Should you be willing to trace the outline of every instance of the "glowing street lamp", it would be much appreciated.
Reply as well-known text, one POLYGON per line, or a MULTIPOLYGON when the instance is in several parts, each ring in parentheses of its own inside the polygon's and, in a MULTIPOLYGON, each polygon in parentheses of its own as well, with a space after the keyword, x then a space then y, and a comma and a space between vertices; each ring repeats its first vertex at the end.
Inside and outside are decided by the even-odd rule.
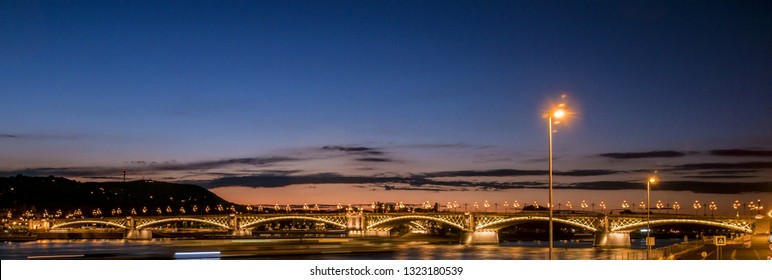
MULTIPOLYGON (((548 159, 549 171, 548 175, 549 195, 548 205, 549 217, 549 260, 552 260, 553 238, 553 200, 553 145, 552 141, 553 129, 553 124, 559 124, 558 119, 564 118, 566 114, 565 103, 560 103, 557 108, 554 108, 547 114, 548 118, 548 136, 549 144, 548 159)), ((565 95, 561 96, 565 98, 565 95)))
POLYGON ((504 206, 505 214, 507 213, 508 207, 509 205, 507 201, 505 201, 503 205, 504 206))
POLYGON ((698 215, 698 210, 702 208, 702 205, 698 202, 700 201, 696 200, 695 201, 693 205, 694 210, 695 208, 695 215, 698 215))
MULTIPOLYGON (((650 213, 649 209, 646 209, 647 217, 647 237, 646 241, 647 247, 647 259, 651 259, 650 258, 652 247, 652 243, 650 240, 650 230, 651 232, 650 223, 650 213)), ((650 205, 650 194, 651 184, 657 183, 657 179, 654 177, 649 177, 647 181, 647 201, 646 206, 650 205)))
POLYGON ((713 201, 712 200, 709 206, 710 211, 711 209, 711 216, 715 215, 714 214, 714 211, 717 210, 717 206, 715 202, 713 201))
POLYGON ((679 211, 681 207, 680 204, 676 201, 675 200, 673 207, 674 211, 675 209, 676 214, 678 213, 678 209, 679 211))
POLYGON ((626 208, 629 208, 629 203, 625 200, 624 199, 621 205, 621 206, 623 209, 623 211, 628 209, 626 208))
POLYGON ((762 206, 761 199, 758 199, 757 202, 758 202, 757 204, 757 208, 756 208, 758 212, 757 214, 760 214, 762 209, 765 207, 762 206))
POLYGON ((584 200, 583 199, 580 205, 580 206, 582 209, 582 211, 586 211, 584 210, 589 207, 588 203, 584 200))
POLYGON ((739 209, 741 205, 739 201, 740 200, 735 200, 735 201, 732 206, 733 206, 733 207, 736 211, 736 218, 739 218, 739 209))
POLYGON ((599 205, 600 209, 601 207, 602 212, 605 212, 606 208, 606 205, 604 201, 601 201, 599 205))
POLYGON ((512 205, 514 209, 513 210, 513 211, 520 207, 520 205, 518 201, 516 200, 515 200, 512 205))

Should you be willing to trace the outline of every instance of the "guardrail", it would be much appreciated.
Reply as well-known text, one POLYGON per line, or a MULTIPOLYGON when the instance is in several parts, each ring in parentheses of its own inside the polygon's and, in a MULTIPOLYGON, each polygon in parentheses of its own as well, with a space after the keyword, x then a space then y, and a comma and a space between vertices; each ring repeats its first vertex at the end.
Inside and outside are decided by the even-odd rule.
POLYGON ((699 241, 685 242, 679 243, 664 247, 659 248, 652 250, 651 259, 660 260, 670 260, 677 259, 679 256, 698 249, 703 247, 706 244, 705 240, 697 240, 699 241))
MULTIPOLYGON (((703 247, 705 244, 705 240, 697 240, 699 241, 683 242, 659 248, 653 249, 651 253, 650 259, 657 260, 675 259, 681 255, 703 247)), ((633 251, 622 252, 605 256, 601 258, 597 258, 596 260, 647 260, 647 253, 645 249, 633 251)))

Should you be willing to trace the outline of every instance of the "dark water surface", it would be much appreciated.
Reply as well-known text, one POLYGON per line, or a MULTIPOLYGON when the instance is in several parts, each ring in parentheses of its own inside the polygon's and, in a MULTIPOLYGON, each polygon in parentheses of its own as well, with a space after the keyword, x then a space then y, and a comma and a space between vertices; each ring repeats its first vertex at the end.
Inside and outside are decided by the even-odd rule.
MULTIPOLYGON (((257 239, 191 240, 159 239, 144 241, 134 241, 118 239, 90 240, 43 240, 24 242, 5 242, 0 245, 0 259, 195 259, 270 259, 293 260, 486 260, 490 259, 507 260, 543 260, 547 258, 548 242, 532 241, 504 242, 499 245, 481 245, 435 244, 424 242, 416 242, 384 240, 364 240, 340 238, 338 239, 302 239, 280 240, 257 239)), ((618 248, 604 249, 592 247, 592 242, 560 240, 554 243, 554 253, 557 259, 572 260, 618 259, 645 251, 642 240, 633 240, 633 248, 618 248)), ((684 240, 674 239, 658 239, 657 247, 670 245, 684 240)))

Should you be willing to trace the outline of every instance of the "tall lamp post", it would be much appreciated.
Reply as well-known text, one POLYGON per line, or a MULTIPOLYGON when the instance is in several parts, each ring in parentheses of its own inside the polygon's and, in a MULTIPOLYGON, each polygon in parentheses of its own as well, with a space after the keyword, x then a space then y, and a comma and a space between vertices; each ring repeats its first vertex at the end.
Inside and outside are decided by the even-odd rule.
POLYGON ((651 184, 656 183, 657 179, 654 177, 650 177, 647 181, 647 207, 646 211, 647 215, 647 233, 646 237, 647 253, 647 259, 651 259, 650 258, 652 247, 652 243, 650 239, 650 230, 651 232, 650 223, 650 194, 651 184))
MULTIPOLYGON (((566 111, 564 110, 565 104, 560 104, 557 109, 552 109, 548 116, 548 129, 549 150, 548 154, 549 170, 549 177, 548 181, 549 189, 549 199, 548 203, 549 219, 549 248, 548 252, 549 256, 548 259, 552 261, 553 239, 553 179, 553 147, 552 143, 553 125, 553 119, 558 119, 562 118, 566 115, 566 111)), ((559 122, 555 121, 556 125, 559 122)))

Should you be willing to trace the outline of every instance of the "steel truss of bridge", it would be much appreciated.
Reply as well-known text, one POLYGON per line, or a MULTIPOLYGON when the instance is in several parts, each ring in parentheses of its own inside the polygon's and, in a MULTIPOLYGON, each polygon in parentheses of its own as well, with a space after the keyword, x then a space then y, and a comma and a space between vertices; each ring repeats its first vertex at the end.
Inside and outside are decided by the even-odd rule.
MULTIPOLYGON (((385 236, 392 229, 403 224, 415 229, 424 229, 432 225, 446 225, 468 233, 471 239, 464 242, 475 243, 489 243, 498 242, 497 232, 501 229, 525 222, 538 221, 548 221, 548 213, 544 211, 523 212, 509 213, 467 213, 445 212, 419 213, 370 213, 366 212, 348 213, 315 213, 253 214, 249 213, 204 215, 111 217, 72 219, 58 219, 42 220, 35 222, 36 230, 62 229, 97 224, 107 227, 124 229, 129 232, 146 231, 171 223, 186 222, 205 224, 220 230, 226 230, 238 234, 248 235, 251 230, 260 226, 282 221, 299 220, 328 225, 333 228, 344 229, 355 235, 385 236)), ((710 226, 748 233, 752 233, 758 221, 752 217, 679 215, 671 214, 652 214, 649 221, 646 215, 610 215, 592 212, 582 213, 571 213, 553 212, 553 223, 579 228, 604 236, 611 234, 626 234, 629 241, 629 232, 645 228, 649 224, 654 227, 669 224, 692 224, 710 226)), ((596 237, 602 244, 604 239, 596 237)))

